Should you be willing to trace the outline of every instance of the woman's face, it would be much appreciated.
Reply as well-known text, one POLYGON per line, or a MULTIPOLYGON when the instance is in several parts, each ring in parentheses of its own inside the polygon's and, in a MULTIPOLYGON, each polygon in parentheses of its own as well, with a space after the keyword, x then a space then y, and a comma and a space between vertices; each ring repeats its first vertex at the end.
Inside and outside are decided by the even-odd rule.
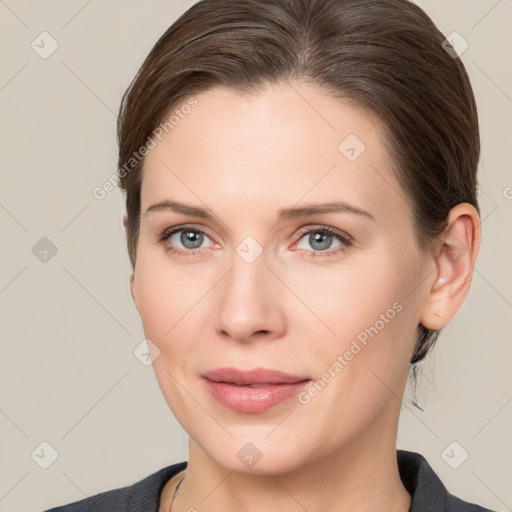
POLYGON ((371 449, 377 443, 394 443, 401 399, 416 339, 426 275, 414 236, 410 206, 394 177, 376 117, 295 81, 289 85, 268 86, 262 94, 248 97, 219 86, 194 97, 197 102, 146 156, 141 195, 141 218, 132 293, 153 353, 156 378, 173 413, 202 453, 220 465, 233 471, 276 474, 297 468, 337 451, 371 449), (244 371, 268 369, 292 375, 287 383, 285 377, 263 373, 210 372, 228 368, 244 371))

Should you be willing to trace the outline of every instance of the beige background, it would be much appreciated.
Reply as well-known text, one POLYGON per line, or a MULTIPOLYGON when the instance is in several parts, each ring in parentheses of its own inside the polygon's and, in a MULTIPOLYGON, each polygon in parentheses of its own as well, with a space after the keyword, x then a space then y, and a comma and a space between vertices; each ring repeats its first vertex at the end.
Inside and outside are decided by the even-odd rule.
MULTIPOLYGON (((129 292, 130 269, 121 221, 124 210, 121 193, 114 191, 101 201, 94 198, 91 191, 109 178, 116 169, 115 119, 121 95, 158 37, 193 1, 98 0, 28 1, 0 0, 0 42, 2 46, 0 74, 0 218, 2 247, 0 265, 1 356, 0 361, 0 511, 36 511, 131 483, 166 465, 187 459, 187 436, 170 413, 151 371, 132 354, 145 335, 129 292), (45 30, 58 42, 58 49, 44 60, 30 45, 45 30), (58 251, 43 263, 32 251, 43 236, 49 238, 58 251), (39 444, 45 440, 58 452, 58 458, 45 470, 39 464, 50 461, 51 450, 39 444)), ((512 141, 511 0, 426 0, 418 2, 434 19, 446 35, 457 30, 470 45, 462 57, 474 84, 481 120, 483 150, 480 171, 483 242, 469 297, 460 312, 444 333, 422 376, 420 397, 425 413, 404 405, 397 445, 424 454, 451 492, 463 498, 500 511, 512 510, 512 377, 512 271, 511 262, 512 184, 512 141), (465 449, 470 455, 456 470, 445 461, 444 450, 456 440, 450 463, 459 462, 465 449)))

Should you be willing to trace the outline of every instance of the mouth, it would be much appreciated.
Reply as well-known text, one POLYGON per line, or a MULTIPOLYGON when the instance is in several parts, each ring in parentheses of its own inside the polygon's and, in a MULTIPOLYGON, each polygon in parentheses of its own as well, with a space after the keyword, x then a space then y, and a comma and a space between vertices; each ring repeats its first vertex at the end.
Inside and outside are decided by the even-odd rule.
POLYGON ((221 368, 201 374, 208 388, 215 399, 227 408, 241 412, 252 413, 262 412, 296 395, 312 380, 308 377, 295 375, 276 370, 261 368, 250 370, 242 370, 234 368, 221 368))
POLYGON ((250 370, 243 370, 229 367, 212 370, 201 375, 203 377, 212 382, 226 383, 241 386, 255 386, 285 384, 293 384, 311 379, 308 377, 302 376, 298 376, 276 370, 261 368, 257 368, 250 370))

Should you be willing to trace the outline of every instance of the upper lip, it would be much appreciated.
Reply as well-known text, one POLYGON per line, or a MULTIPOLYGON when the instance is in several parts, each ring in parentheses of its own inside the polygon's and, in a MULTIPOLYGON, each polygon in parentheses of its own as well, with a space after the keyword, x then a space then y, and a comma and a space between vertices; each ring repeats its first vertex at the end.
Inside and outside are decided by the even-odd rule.
POLYGON ((262 368, 256 368, 249 370, 244 370, 231 367, 224 367, 205 372, 201 376, 213 382, 221 382, 239 385, 262 384, 285 384, 302 382, 310 379, 307 377, 294 375, 277 370, 262 368))

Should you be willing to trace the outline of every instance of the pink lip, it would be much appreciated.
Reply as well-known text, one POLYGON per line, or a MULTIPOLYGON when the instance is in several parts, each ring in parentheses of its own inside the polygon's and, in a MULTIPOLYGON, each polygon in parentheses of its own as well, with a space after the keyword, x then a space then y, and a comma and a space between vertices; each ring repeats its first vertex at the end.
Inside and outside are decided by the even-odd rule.
POLYGON ((243 412, 262 412, 290 397, 296 396, 305 385, 311 380, 307 377, 297 376, 274 370, 259 368, 247 371, 234 368, 220 368, 205 373, 202 375, 210 392, 223 405, 231 409, 243 412))

